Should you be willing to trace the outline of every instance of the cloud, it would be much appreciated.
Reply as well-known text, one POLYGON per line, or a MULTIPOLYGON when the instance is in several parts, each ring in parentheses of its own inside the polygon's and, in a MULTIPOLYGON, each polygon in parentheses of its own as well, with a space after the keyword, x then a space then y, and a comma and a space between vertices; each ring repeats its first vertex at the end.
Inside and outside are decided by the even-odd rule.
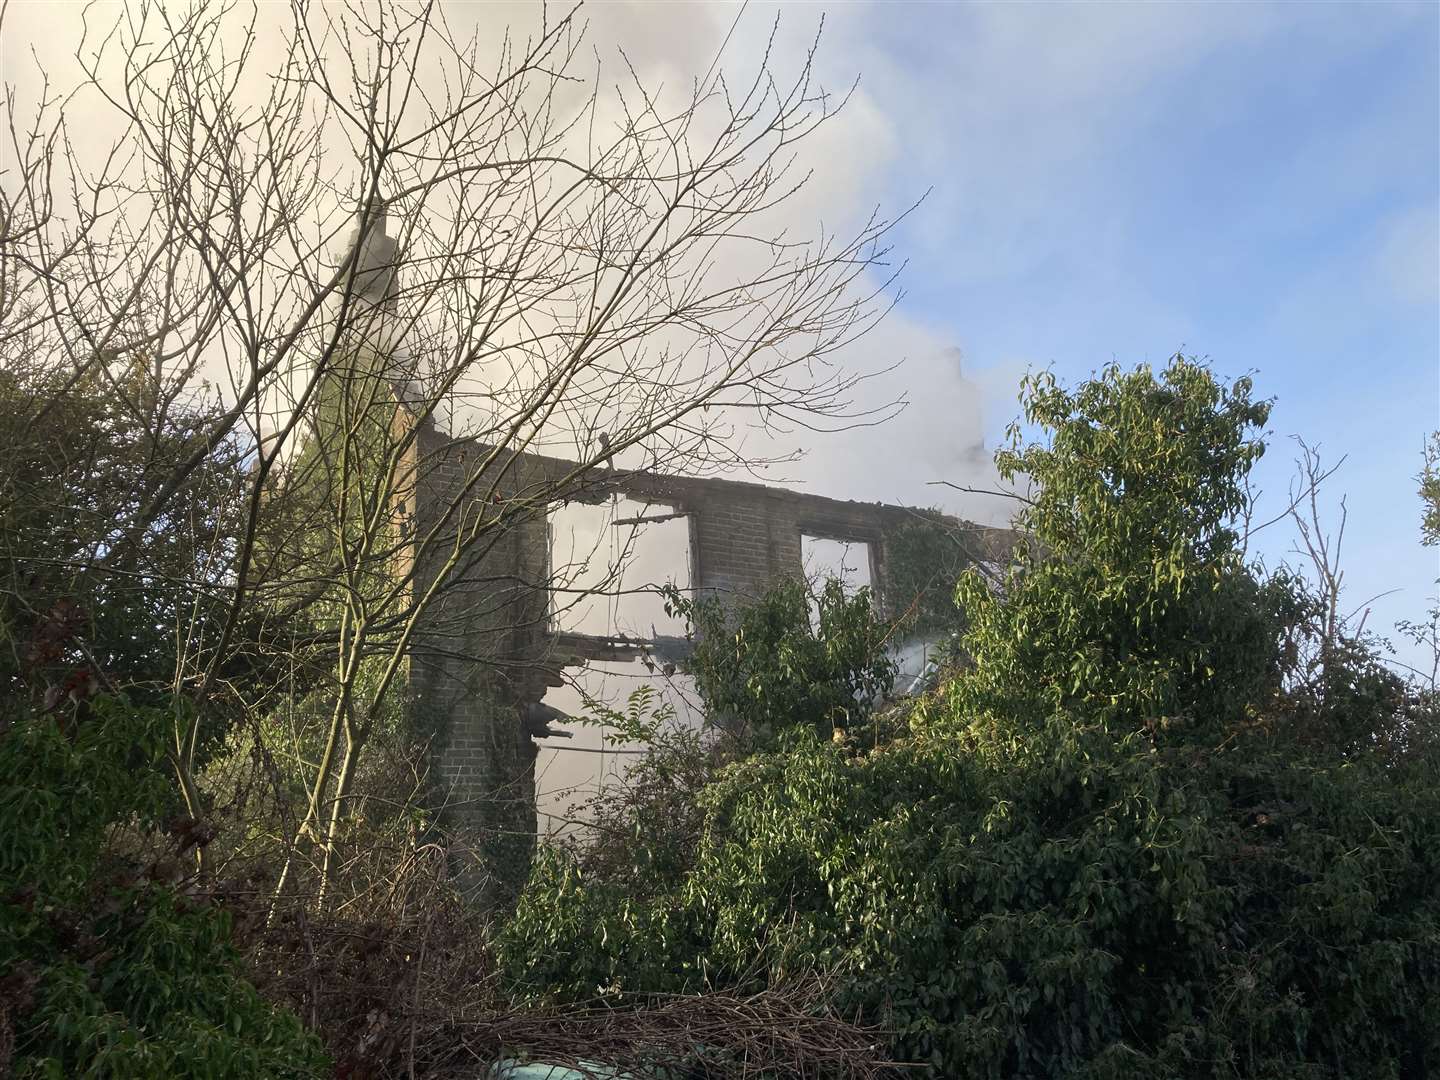
POLYGON ((1412 305, 1433 312, 1440 308, 1440 207, 1432 203, 1411 208, 1391 216, 1380 227, 1375 264, 1378 279, 1387 285, 1393 298, 1401 304, 1412 305))
MULTIPOLYGON (((813 9, 748 10, 738 19, 735 7, 719 4, 665 5, 621 2, 582 8, 587 38, 575 70, 588 76, 598 70, 602 104, 598 127, 620 115, 616 87, 626 88, 632 77, 675 107, 688 97, 696 79, 718 66, 736 92, 747 86, 767 54, 781 82, 799 72, 822 22, 813 9)), ((804 448, 811 456, 798 476, 812 489, 840 496, 884 497, 887 479, 921 458, 931 472, 953 472, 949 449, 930 446, 930 437, 967 446, 977 433, 962 429, 985 411, 969 407, 979 388, 961 383, 939 358, 943 349, 957 343, 896 314, 842 358, 853 371, 900 367, 863 386, 862 407, 906 395, 912 400, 904 424, 887 428, 884 437, 863 431, 770 443, 753 431, 746 436, 757 457, 804 448)), ((828 21, 816 55, 816 75, 837 101, 850 94, 843 110, 795 147, 794 178, 808 177, 802 188, 759 225, 761 233, 799 239, 853 230, 879 206, 901 156, 901 122, 862 84, 850 93, 864 62, 874 58, 856 31, 865 19, 843 9, 828 21)), ((43 12, 35 5, 12 6, 3 36, 8 75, 17 81, 15 99, 23 103, 39 94, 38 67, 18 60, 33 46, 39 63, 63 87, 76 72, 73 52, 85 25, 94 33, 111 25, 124 9, 117 3, 101 3, 85 17, 77 7, 43 12)), ((482 66, 497 56, 507 35, 520 44, 541 32, 540 9, 531 4, 446 4, 442 12, 458 37, 478 32, 482 66)), ((241 105, 262 101, 267 79, 279 64, 281 31, 289 11, 269 18, 261 7, 253 76, 235 97, 241 105)), ((104 133, 84 107, 66 111, 76 146, 103 149, 104 133)), ((583 84, 567 84, 560 100, 562 109, 579 110, 588 91, 583 84)), ((731 251, 711 272, 743 275, 743 255, 731 251)), ((344 148, 336 144, 326 158, 343 171, 344 148)), ((902 206, 891 202, 881 212, 896 213, 902 206)))

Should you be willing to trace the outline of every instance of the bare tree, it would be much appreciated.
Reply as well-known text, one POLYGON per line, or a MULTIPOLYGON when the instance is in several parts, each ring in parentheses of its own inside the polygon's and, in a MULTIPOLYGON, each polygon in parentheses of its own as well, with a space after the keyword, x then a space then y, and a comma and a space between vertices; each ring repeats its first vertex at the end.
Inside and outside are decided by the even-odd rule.
MULTIPOLYGON (((101 571, 143 541, 218 448, 239 443, 248 457, 228 520, 238 520, 205 621, 177 628, 173 685, 197 707, 176 711, 175 768, 193 802, 197 727, 218 698, 237 694, 251 712, 266 706, 232 674, 239 658, 258 686, 280 686, 282 670, 322 688, 328 707, 318 759, 304 763, 306 795, 290 838, 292 854, 318 852, 321 884, 329 877, 348 792, 378 717, 394 703, 421 634, 444 639, 432 615, 457 588, 473 608, 492 552, 618 467, 701 472, 757 465, 734 433, 740 409, 768 424, 831 425, 874 420, 851 400, 858 378, 832 358, 884 314, 888 220, 875 216, 850 233, 793 239, 774 217, 806 182, 796 150, 841 105, 814 82, 813 49, 782 79, 770 51, 736 84, 718 60, 682 94, 646 86, 622 56, 614 90, 582 64, 583 26, 575 9, 493 45, 455 31, 437 3, 292 4, 273 43, 272 7, 199 6, 180 14, 140 0, 104 26, 89 25, 75 56, 81 85, 59 96, 47 89, 32 121, 11 97, 0 228, 0 356, 41 356, 60 386, 102 384, 141 431, 154 432, 207 385, 221 401, 179 459, 156 458, 93 563, 101 571), (68 113, 79 104, 112 138, 102 147, 72 138, 68 113), (546 452, 554 467, 521 467, 546 452)), ((534 623, 545 611, 496 600, 489 625, 534 623)), ((539 566, 535 579, 508 585, 567 596, 563 574, 539 566)), ((43 425, 57 398, 36 402, 27 422, 43 425)))

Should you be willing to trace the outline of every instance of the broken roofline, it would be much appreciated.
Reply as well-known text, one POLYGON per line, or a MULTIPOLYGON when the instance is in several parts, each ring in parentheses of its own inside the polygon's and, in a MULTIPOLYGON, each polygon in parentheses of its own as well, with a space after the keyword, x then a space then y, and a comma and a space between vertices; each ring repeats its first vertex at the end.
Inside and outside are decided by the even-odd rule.
MULTIPOLYGON (((612 469, 600 463, 589 465, 551 455, 502 448, 493 467, 502 470, 501 483, 522 498, 527 487, 549 495, 549 501, 569 501, 598 506, 616 494, 639 501, 671 507, 676 513, 625 520, 632 523, 695 515, 711 504, 743 505, 759 510, 784 506, 783 517, 793 521, 801 536, 851 543, 881 544, 900 527, 918 521, 931 522, 967 537, 976 561, 1003 561, 1014 547, 1016 536, 1013 530, 980 525, 931 509, 876 502, 847 500, 750 481, 715 477, 694 477, 644 470, 612 469)), ((463 461, 481 459, 494 451, 494 447, 477 439, 453 439, 429 424, 421 434, 419 450, 422 462, 458 457, 463 461)))

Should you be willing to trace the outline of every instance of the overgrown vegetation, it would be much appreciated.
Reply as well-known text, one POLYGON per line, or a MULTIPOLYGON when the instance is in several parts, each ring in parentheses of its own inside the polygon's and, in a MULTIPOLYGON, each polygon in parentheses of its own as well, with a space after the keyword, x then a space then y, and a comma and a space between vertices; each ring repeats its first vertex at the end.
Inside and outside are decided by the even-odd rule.
MULTIPOLYGON (((0 693, 9 698, 64 679, 79 661, 99 666, 136 695, 154 703, 172 697, 176 650, 202 657, 214 648, 220 602, 212 591, 222 583, 237 531, 233 498, 244 472, 244 449, 233 439, 205 449, 203 436, 216 411, 204 396, 160 402, 158 386, 141 359, 120 375, 118 388, 93 377, 69 377, 24 359, 0 370, 0 506, 0 693), (117 545, 123 525, 156 495, 165 471, 198 453, 195 467, 167 500, 165 509, 131 544, 117 545), (61 602, 84 621, 44 656, 22 653, 61 602), (193 632, 177 644, 176 629, 189 623, 193 632), (159 423, 149 423, 151 413, 163 414, 159 423)), ((238 654, 225 667, 232 674, 244 659, 238 654)))
MULTIPOLYGON (((1026 421, 1048 437, 1001 453, 1002 470, 1035 481, 1023 544, 999 587, 976 569, 957 582, 967 662, 924 700, 874 713, 894 682, 885 625, 865 595, 788 581, 745 610, 671 596, 697 636, 690 669, 722 738, 668 728, 643 693, 611 721, 625 738, 651 744, 622 799, 594 807, 598 840, 579 852, 545 852, 516 917, 501 931, 499 963, 508 987, 546 1014, 563 1003, 654 994, 715 993, 714 1008, 741 1009, 809 979, 808 1009, 850 1012, 888 1032, 890 1053, 946 1076, 1420 1076, 1435 1061, 1439 982, 1435 697, 1391 673, 1368 642, 1344 636, 1300 578, 1247 567, 1237 527, 1268 406, 1189 361, 1159 372, 1110 370, 1072 392, 1043 375, 1027 384, 1026 421)), ((19 797, 5 802, 3 956, 6 1030, 16 1075, 303 1075, 324 1070, 320 1044, 246 978, 270 970, 262 989, 323 1025, 345 1071, 416 1058, 400 1023, 421 995, 503 1011, 482 926, 446 900, 443 856, 386 876, 423 834, 384 800, 354 810, 355 842, 394 831, 396 847, 355 880, 393 883, 359 918, 315 918, 298 910, 268 928, 257 904, 275 867, 238 892, 194 874, 193 855, 215 839, 166 778, 178 734, 197 730, 132 654, 166 617, 142 585, 200 564, 199 527, 135 563, 119 626, 87 614, 110 601, 104 579, 56 580, 9 615, 12 666, 1 761, 19 797), (451 958, 378 995, 369 989, 432 948, 451 958), (118 682, 148 696, 144 705, 105 690, 118 682)), ((243 739, 204 774, 208 809, 229 799, 248 833, 284 833, 284 810, 245 803, 243 739)), ((82 502, 57 519, 33 483, 11 507, 9 572, 40 521, 58 543, 87 535, 82 502)), ((70 461, 98 501, 138 451, 118 419, 95 424, 96 452, 70 461)), ((442 1024, 448 1051, 547 1046, 540 1030, 442 1024)), ((282 759, 268 764, 279 783, 303 792, 303 777, 282 759)), ((244 864, 245 835, 223 835, 229 866, 244 864)), ((405 786, 400 776, 361 782, 361 793, 405 786)), ((215 519, 198 510, 189 522, 215 533, 215 519)))
POLYGON ((1419 480, 1419 489, 1422 506, 1421 533, 1422 541, 1428 546, 1440 545, 1440 432, 1435 432, 1427 439, 1423 453, 1423 465, 1419 480))
POLYGON ((560 1001, 717 987, 752 988, 808 971, 833 980, 839 1004, 890 1030, 893 1053, 943 1076, 1283 1077, 1422 1076, 1440 1060, 1440 757, 1433 699, 1388 672, 1365 642, 1339 636, 1295 575, 1264 575, 1244 562, 1237 522, 1268 410, 1243 379, 1226 387, 1199 364, 1178 358, 1163 371, 1109 369, 1072 392, 1043 374, 1026 383, 1026 421, 1045 438, 1026 443, 1018 426, 998 462, 1008 478, 1024 471, 1038 492, 1019 522, 1029 537, 997 590, 972 571, 957 588, 969 622, 962 641, 974 662, 910 710, 905 731, 875 748, 818 736, 808 714, 786 726, 779 746, 730 764, 697 797, 704 814, 697 851, 682 871, 641 897, 623 888, 624 874, 547 855, 500 944, 511 986, 535 1000, 560 1001))
POLYGON ((906 609, 897 613, 904 635, 926 639, 940 638, 957 631, 962 615, 956 604, 954 585, 961 575, 976 560, 962 537, 946 525, 939 512, 935 511, 932 516, 918 519, 902 528, 886 543, 886 575, 889 592, 906 604, 906 609))
POLYGON ((831 578, 814 587, 799 578, 777 582, 761 597, 732 615, 718 597, 687 598, 669 591, 666 611, 686 618, 694 648, 687 669, 694 676, 711 724, 762 743, 786 729, 802 726, 813 730, 822 738, 862 728, 876 702, 893 689, 896 667, 883 648, 890 628, 876 613, 868 587, 848 596, 841 582, 831 578))
POLYGON ((232 942, 223 889, 180 887, 187 853, 211 840, 205 826, 182 813, 165 769, 163 748, 170 718, 165 710, 134 705, 122 697, 86 694, 39 713, 7 703, 0 741, 0 769, 9 790, 0 807, 0 1003, 0 1073, 17 1077, 171 1078, 180 1076, 288 1078, 325 1075, 329 1068, 319 1042, 290 1011, 264 999, 245 977, 243 960, 232 942))
MULTIPOLYGON (((648 744, 621 797, 593 805, 594 841, 541 855, 528 890, 491 951, 490 927, 457 903, 430 823, 412 813, 425 779, 400 716, 375 716, 388 751, 367 756, 336 850, 346 859, 344 903, 273 905, 277 871, 329 713, 309 682, 287 708, 246 717, 207 697, 211 735, 188 794, 177 762, 198 727, 195 703, 168 695, 162 668, 146 666, 178 601, 167 582, 202 572, 219 518, 199 492, 185 532, 136 550, 123 593, 105 576, 56 577, 25 594, 25 552, 35 548, 37 571, 78 561, 26 538, 78 544, 144 447, 96 395, 66 407, 95 418, 92 452, 73 458, 31 433, 34 462, 53 462, 87 500, 51 506, 38 479, 8 509, 9 647, 0 763, 12 794, 0 808, 1 1045, 16 1076, 322 1075, 328 1067, 315 1027, 342 1075, 441 1074, 467 1060, 520 1053, 578 1060, 596 1047, 630 1065, 686 1059, 704 1075, 725 1075, 745 1053, 790 1076, 824 1064, 838 1075, 874 1075, 882 1051, 941 1076, 1424 1076, 1440 1055, 1440 755, 1433 684, 1404 680, 1332 616, 1336 600, 1292 572, 1262 573, 1243 558, 1244 483, 1269 412, 1244 379, 1225 386, 1202 366, 1179 358, 1163 371, 1110 369, 1072 391, 1043 374, 1026 383, 1026 423, 998 459, 1004 474, 1033 481, 1021 543, 1001 581, 980 567, 959 574, 954 596, 965 660, 922 700, 884 705, 894 681, 887 625, 864 594, 788 581, 742 610, 671 595, 696 638, 689 666, 713 725, 707 733, 674 728, 646 690, 608 718, 619 737, 648 744), (203 850, 222 852, 223 880, 195 863, 203 850), (716 1041, 695 1058, 694 1032, 716 1041)), ((276 676, 227 666, 237 685, 276 676)), ((1427 461, 1420 488, 1428 509, 1434 465, 1427 461)))

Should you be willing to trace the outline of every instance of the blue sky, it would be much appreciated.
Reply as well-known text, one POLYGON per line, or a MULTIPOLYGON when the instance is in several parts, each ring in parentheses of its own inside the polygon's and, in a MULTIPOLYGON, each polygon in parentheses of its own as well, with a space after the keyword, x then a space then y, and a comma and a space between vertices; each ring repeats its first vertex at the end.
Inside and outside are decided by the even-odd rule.
MULTIPOLYGON (((1272 444, 1257 479, 1278 502, 1293 475, 1292 433, 1319 445, 1327 461, 1348 460, 1325 490, 1332 512, 1342 494, 1350 507, 1344 557, 1352 602, 1395 587, 1402 592, 1376 605, 1370 624, 1384 631, 1397 618, 1420 614, 1440 572, 1436 551, 1419 547, 1414 481, 1423 435, 1440 425, 1440 4, 1258 5, 903 5, 837 9, 829 24, 845 62, 858 62, 865 94, 891 126, 889 156, 869 189, 890 206, 932 188, 924 204, 897 233, 897 250, 909 258, 902 313, 962 346, 970 374, 1047 366, 1074 382, 1107 361, 1161 363, 1177 349, 1207 357, 1226 376, 1255 372, 1258 392, 1275 398, 1272 444)), ((1275 525, 1258 547, 1273 562, 1292 546, 1292 530, 1275 525)), ((996 394, 986 403, 992 443, 1016 408, 996 394)))

